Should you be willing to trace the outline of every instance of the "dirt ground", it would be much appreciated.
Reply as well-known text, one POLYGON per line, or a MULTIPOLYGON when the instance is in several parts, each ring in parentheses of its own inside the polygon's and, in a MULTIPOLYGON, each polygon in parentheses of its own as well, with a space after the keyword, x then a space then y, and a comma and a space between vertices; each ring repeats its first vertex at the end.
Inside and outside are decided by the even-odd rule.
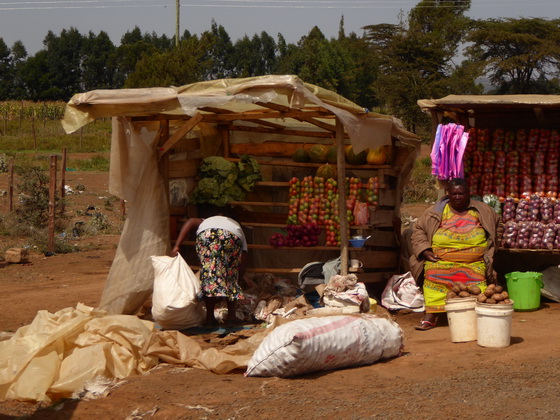
MULTIPOLYGON (((422 314, 396 314, 394 318, 402 328, 405 339, 405 351, 401 357, 366 366, 309 374, 290 379, 270 378, 245 378, 241 372, 218 376, 205 370, 163 365, 145 375, 128 378, 105 398, 86 401, 66 400, 47 408, 28 402, 0 401, 0 418, 83 419, 282 419, 295 417, 305 419, 365 419, 440 418, 551 419, 560 418, 560 402, 557 379, 560 374, 560 330, 554 326, 560 324, 560 304, 543 300, 542 308, 532 312, 514 312, 513 317, 511 346, 502 349, 482 348, 476 342, 452 343, 445 317, 440 317, 440 326, 430 331, 413 330, 422 314)), ((118 241, 118 235, 100 235, 75 240, 81 251, 47 257, 32 251, 29 265, 12 264, 0 270, 0 332, 11 332, 30 323, 40 309, 54 312, 81 302, 94 307, 98 305, 104 284, 118 241)), ((87 187, 83 194, 73 196, 74 208, 102 207, 107 195, 107 174, 67 172, 67 184, 74 188, 78 182, 87 187)), ((119 208, 107 212, 115 223, 119 223, 119 208)), ((411 214, 424 210, 420 207, 406 210, 411 214)))

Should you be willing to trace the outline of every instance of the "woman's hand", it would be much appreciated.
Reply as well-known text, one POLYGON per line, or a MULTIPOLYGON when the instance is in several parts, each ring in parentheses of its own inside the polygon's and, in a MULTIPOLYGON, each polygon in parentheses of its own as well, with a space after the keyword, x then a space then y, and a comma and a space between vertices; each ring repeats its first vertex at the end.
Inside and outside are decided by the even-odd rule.
POLYGON ((175 257, 177 256, 179 252, 179 248, 175 247, 171 250, 170 255, 171 257, 175 257))
POLYGON ((438 255, 434 254, 432 250, 430 249, 426 249, 428 250, 424 250, 421 255, 424 260, 432 262, 436 262, 440 260, 441 259, 438 255))

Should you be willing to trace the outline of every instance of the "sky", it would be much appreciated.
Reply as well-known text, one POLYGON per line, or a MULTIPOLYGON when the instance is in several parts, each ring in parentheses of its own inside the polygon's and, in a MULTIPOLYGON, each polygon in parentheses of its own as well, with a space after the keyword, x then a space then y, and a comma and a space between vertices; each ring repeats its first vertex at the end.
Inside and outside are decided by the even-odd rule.
MULTIPOLYGON (((180 0, 180 34, 185 30, 198 35, 211 28, 212 19, 224 27, 233 42, 246 35, 250 37, 265 31, 276 40, 279 32, 290 43, 295 43, 316 25, 327 38, 336 37, 342 15, 346 34, 353 32, 362 36, 364 26, 383 23, 398 23, 400 14, 406 15, 420 1, 410 0, 180 0)), ((43 41, 49 30, 58 35, 64 29, 75 28, 84 36, 91 31, 97 35, 100 31, 106 31, 115 45, 119 45, 122 35, 137 26, 145 33, 165 34, 170 37, 175 37, 176 17, 176 0, 0 0, 0 36, 10 48, 17 40, 22 41, 30 56, 43 48, 43 41)), ((554 19, 560 17, 560 0, 473 0, 468 16, 477 19, 535 17, 554 19)))

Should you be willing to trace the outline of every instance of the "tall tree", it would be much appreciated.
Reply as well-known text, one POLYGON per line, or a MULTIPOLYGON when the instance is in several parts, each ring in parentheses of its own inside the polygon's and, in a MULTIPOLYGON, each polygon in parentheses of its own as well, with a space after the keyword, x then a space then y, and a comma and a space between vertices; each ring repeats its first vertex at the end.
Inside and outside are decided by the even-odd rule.
POLYGON ((225 29, 222 25, 219 25, 212 19, 211 27, 211 31, 203 33, 201 37, 212 41, 210 47, 207 52, 207 58, 212 61, 212 65, 208 72, 205 76, 205 80, 209 80, 233 77, 234 71, 234 63, 232 63, 233 53, 233 44, 230 37, 225 29))
POLYGON ((233 73, 233 77, 249 77, 269 74, 273 73, 276 67, 277 55, 277 50, 276 43, 273 38, 263 31, 260 36, 255 34, 251 39, 246 35, 234 44, 232 57, 233 73))
POLYGON ((137 25, 132 31, 127 31, 121 38, 121 45, 117 47, 112 56, 111 61, 115 68, 114 81, 115 86, 120 87, 124 86, 128 77, 135 69, 136 65, 144 56, 148 56, 157 52, 157 47, 148 41, 142 34, 140 29, 137 25))
POLYGON ((209 71, 211 63, 206 54, 207 49, 212 45, 212 41, 209 36, 203 37, 199 40, 195 35, 185 40, 182 40, 178 48, 168 50, 145 55, 137 64, 134 71, 130 73, 125 86, 130 88, 143 87, 170 86, 170 85, 179 86, 203 80, 203 78, 209 71))
POLYGON ((114 62, 112 58, 116 49, 106 32, 102 31, 97 35, 90 31, 87 37, 84 37, 82 49, 82 85, 85 90, 102 89, 113 88, 117 87, 114 82, 113 76, 115 73, 114 62))
POLYGON ((81 68, 82 57, 81 52, 83 41, 83 37, 76 28, 71 27, 69 30, 63 29, 58 37, 50 30, 45 38, 44 43, 47 53, 46 59, 51 87, 49 91, 52 99, 59 100, 68 100, 74 94, 83 90, 81 68))
POLYGON ((519 19, 492 19, 480 22, 467 39, 474 44, 467 50, 472 59, 482 63, 484 70, 490 81, 497 89, 497 93, 505 94, 538 93, 551 93, 548 89, 554 89, 553 84, 549 84, 548 80, 559 75, 560 49, 560 19, 549 20, 537 18, 523 18, 519 19))
POLYGON ((418 99, 443 96, 450 93, 474 93, 479 89, 472 78, 469 83, 452 76, 459 67, 463 67, 463 74, 473 74, 471 63, 465 63, 460 66, 456 65, 453 60, 458 54, 460 45, 471 22, 464 14, 470 7, 470 1, 459 1, 423 0, 412 9, 406 22, 395 25, 384 24, 365 27, 367 39, 375 53, 380 59, 380 74, 374 85, 377 94, 386 103, 389 112, 402 118, 409 129, 414 130, 420 124, 427 124, 427 118, 420 110, 416 103, 418 99))
POLYGON ((18 39, 13 45, 11 49, 12 57, 12 63, 14 71, 13 78, 13 99, 24 99, 28 98, 27 90, 21 74, 23 66, 24 66, 28 58, 28 54, 26 49, 22 42, 18 39))
POLYGON ((2 37, 0 40, 0 100, 4 100, 12 98, 13 93, 12 89, 14 72, 12 62, 11 51, 6 44, 2 37))

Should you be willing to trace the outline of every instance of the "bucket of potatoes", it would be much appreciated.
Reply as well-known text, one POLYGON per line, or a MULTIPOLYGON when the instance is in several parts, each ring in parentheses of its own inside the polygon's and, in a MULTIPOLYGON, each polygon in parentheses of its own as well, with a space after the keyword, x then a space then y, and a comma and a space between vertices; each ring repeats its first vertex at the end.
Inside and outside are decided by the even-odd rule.
POLYGON ((483 305, 509 305, 513 308, 513 300, 510 299, 507 291, 501 286, 493 284, 489 284, 483 293, 479 286, 472 286, 459 282, 455 282, 447 294, 447 300, 470 298, 475 298, 477 303, 483 305))

